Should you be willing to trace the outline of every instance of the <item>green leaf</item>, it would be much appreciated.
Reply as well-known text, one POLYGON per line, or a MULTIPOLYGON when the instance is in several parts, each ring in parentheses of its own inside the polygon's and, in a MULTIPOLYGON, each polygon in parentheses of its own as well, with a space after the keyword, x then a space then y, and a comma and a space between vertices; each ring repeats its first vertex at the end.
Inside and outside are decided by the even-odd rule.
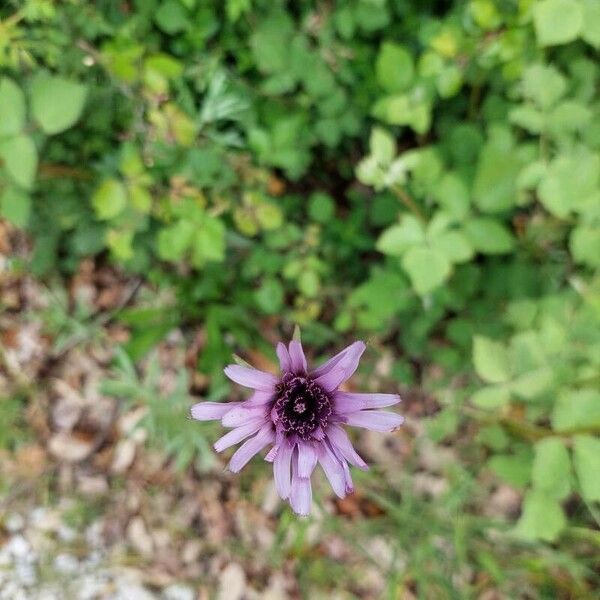
POLYGON ((596 268, 600 268, 600 227, 586 226, 582 225, 575 228, 571 233, 569 244, 571 253, 576 262, 596 268))
POLYGON ((507 405, 510 399, 510 391, 508 387, 504 386, 491 386, 481 388, 475 392, 471 397, 471 402, 477 407, 488 410, 501 408, 507 405))
POLYGON ((309 199, 308 212, 311 219, 321 223, 327 223, 335 216, 335 201, 327 194, 320 192, 314 192, 309 199))
POLYGON ((5 77, 0 80, 0 137, 8 136, 12 136, 20 133, 25 125, 26 110, 25 97, 21 89, 15 82, 5 77))
POLYGON ((411 215, 405 215, 400 224, 394 225, 385 230, 380 236, 376 244, 376 249, 384 254, 394 256, 400 256, 404 254, 408 248, 422 244, 425 239, 425 234, 423 226, 417 218, 411 215))
POLYGON ((597 50, 600 49, 600 3, 596 0, 583 0, 583 10, 584 14, 583 19, 583 27, 581 35, 582 39, 591 45, 597 50))
POLYGON ((33 80, 31 86, 31 102, 32 114, 44 132, 48 134, 55 134, 70 128, 79 118, 83 110, 87 94, 87 86, 63 78, 40 73, 33 80))
POLYGON ((412 82, 414 75, 414 66, 411 54, 402 46, 389 42, 384 42, 379 53, 376 64, 376 74, 379 85, 385 90, 389 92, 401 92, 409 88, 412 82))
POLYGON ((530 66, 524 71, 522 79, 522 88, 524 96, 534 101, 541 109, 548 109, 558 101, 564 94, 567 88, 567 79, 553 66, 548 66, 540 64, 535 64, 530 66))
POLYGON ((553 381, 553 373, 551 369, 547 367, 542 367, 517 376, 511 383, 511 390, 518 396, 526 400, 531 400, 536 398, 551 388, 553 381))
POLYGON ((112 178, 104 181, 95 192, 92 198, 92 204, 98 218, 104 220, 112 219, 121 213, 124 209, 127 203, 127 192, 123 183, 118 180, 112 178))
POLYGON ((161 259, 172 261, 177 261, 181 260, 186 252, 191 246, 195 230, 194 222, 182 219, 173 225, 161 229, 158 235, 158 253, 161 259))
POLYGON ((5 168, 11 177, 17 184, 26 189, 30 189, 34 182, 37 169, 38 159, 37 149, 31 137, 22 134, 13 137, 7 138, 0 143, 0 158, 3 160, 5 168))
POLYGON ((536 443, 534 447, 534 459, 532 471, 532 483, 535 489, 550 497, 561 500, 567 497, 571 489, 570 461, 568 452, 563 442, 558 438, 545 438, 536 443))
POLYGON ((412 247, 407 250, 402 259, 402 265, 410 277, 412 285, 416 292, 420 295, 425 295, 432 291, 444 282, 449 276, 452 270, 451 265, 447 258, 439 252, 423 246, 418 247, 412 247))
POLYGON ((536 490, 532 490, 526 494, 523 504, 522 514, 515 528, 515 534, 527 540, 535 540, 539 539, 550 542, 554 542, 566 525, 566 520, 561 506, 555 499, 542 492, 536 490))
POLYGON ((462 231, 445 231, 436 236, 430 243, 432 249, 444 255, 453 263, 462 263, 471 259, 475 253, 472 244, 462 231))
POLYGON ((300 274, 298 281, 298 287, 301 293, 305 296, 311 298, 315 297, 318 293, 320 286, 320 281, 318 275, 314 271, 310 270, 303 270, 300 274))
POLYGON ((225 225, 219 218, 208 215, 204 215, 200 229, 197 230, 193 241, 193 250, 192 261, 194 266, 201 267, 208 261, 223 261, 225 257, 225 225))
POLYGON ((507 349, 501 344, 483 336, 475 336, 473 343, 473 360, 476 372, 483 380, 489 383, 502 383, 508 381, 510 377, 510 367, 507 349))
POLYGON ((6 185, 0 197, 0 215, 18 227, 24 228, 28 223, 31 207, 31 199, 29 195, 18 188, 6 185))
POLYGON ((542 47, 547 46, 563 44, 573 41, 579 36, 583 26, 583 9, 581 3, 577 0, 543 0, 533 6, 533 18, 538 45, 542 47))
POLYGON ((553 429, 560 432, 564 431, 575 430, 579 428, 593 428, 600 427, 600 391, 589 388, 587 389, 571 390, 560 393, 554 407, 551 420, 553 429))
POLYGON ((262 283, 259 289, 254 292, 254 297, 257 304, 265 314, 275 314, 280 310, 283 305, 284 295, 284 291, 282 285, 277 279, 271 278, 267 278, 262 283))
POLYGON ((514 246, 514 239, 512 235, 505 226, 495 219, 489 218, 472 218, 465 222, 464 227, 467 236, 476 250, 485 254, 502 254, 510 252, 514 246))
POLYGON ((468 189, 464 182, 457 174, 451 172, 444 175, 434 190, 434 196, 436 200, 445 211, 454 218, 461 220, 468 215, 470 201, 468 189))
POLYGON ((160 5, 154 16, 156 23, 164 32, 172 35, 187 29, 189 25, 189 17, 187 12, 180 2, 176 0, 165 0, 160 5))
POLYGON ((473 187, 473 196, 475 202, 483 212, 501 212, 515 205, 517 198, 515 182, 521 166, 521 161, 516 157, 512 144, 507 146, 505 138, 492 138, 484 147, 480 154, 473 187))
POLYGON ((491 457, 488 462, 487 465, 496 475, 511 485, 518 488, 522 488, 526 486, 531 479, 532 459, 530 448, 520 449, 512 455, 499 454, 491 457))
POLYGON ((369 147, 371 153, 380 165, 387 165, 391 163, 395 156, 396 152, 396 145, 394 139, 386 130, 379 127, 374 127, 371 132, 369 147))
POLYGON ((557 156, 550 164, 548 170, 538 186, 538 194, 544 207, 555 216, 564 218, 579 207, 597 188, 600 177, 600 156, 583 147, 579 147, 574 150, 557 156))
POLYGON ((582 495, 585 499, 591 502, 600 501, 600 439, 587 435, 579 435, 574 437, 573 442, 573 460, 575 471, 577 475, 582 495))

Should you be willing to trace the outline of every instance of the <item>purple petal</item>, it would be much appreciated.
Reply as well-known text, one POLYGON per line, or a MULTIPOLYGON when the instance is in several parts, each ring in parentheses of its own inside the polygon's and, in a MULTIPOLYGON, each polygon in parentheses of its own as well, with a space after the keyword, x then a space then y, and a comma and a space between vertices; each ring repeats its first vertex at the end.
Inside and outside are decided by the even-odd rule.
POLYGON ((312 375, 315 379, 327 373, 336 365, 340 362, 352 348, 356 344, 363 344, 363 342, 358 341, 350 345, 328 360, 312 372, 312 375))
POLYGON ((221 421, 223 426, 228 427, 235 427, 243 425, 254 419, 266 416, 266 406, 246 406, 242 404, 241 406, 234 407, 223 416, 221 421))
POLYGON ((341 460, 342 467, 344 472, 345 484, 345 490, 348 495, 354 492, 354 488, 353 483, 348 465, 345 460, 341 460))
POLYGON ((302 478, 310 478, 317 462, 317 451, 312 443, 302 442, 298 444, 298 475, 302 478))
POLYGON ((251 395, 249 399, 244 402, 244 406, 249 408, 252 407, 264 405, 270 402, 273 398, 273 390, 268 391, 256 391, 251 395))
POLYGON ((327 435, 333 449, 338 451, 346 460, 355 466, 364 470, 368 470, 368 466, 362 458, 358 454, 354 448, 348 436, 344 430, 338 426, 334 425, 330 425, 327 431, 327 435))
POLYGON ((301 343, 297 340, 292 340, 289 345, 289 353, 291 361, 292 372, 299 374, 307 372, 307 363, 301 343))
POLYGON ((360 358, 366 347, 362 341, 357 341, 350 346, 344 351, 344 355, 338 360, 338 362, 314 380, 322 387, 329 392, 336 390, 340 384, 350 378, 353 374, 358 366, 360 358))
POLYGON ((384 432, 390 432, 400 426, 404 421, 404 417, 396 413, 388 411, 361 411, 347 415, 346 420, 347 424, 353 426, 361 427, 375 431, 384 432))
POLYGON ((261 418, 252 421, 242 426, 233 429, 216 441, 213 447, 214 447, 215 451, 220 452, 231 446, 236 444, 251 435, 257 432, 264 424, 265 420, 261 418))
POLYGON ((262 427, 258 434, 245 442, 233 455, 229 464, 229 470, 234 473, 238 472, 259 452, 267 445, 274 441, 275 436, 273 432, 272 425, 269 423, 262 427))
POLYGON ((228 366, 224 370, 226 376, 235 382, 245 387, 268 392, 272 391, 278 380, 274 375, 252 368, 242 366, 233 364, 228 366))
POLYGON ((291 372, 292 368, 292 363, 290 355, 286 346, 281 342, 279 342, 276 347, 276 351, 280 364, 280 368, 282 372, 291 372))
POLYGON ((206 421, 220 419, 228 412, 241 403, 233 402, 226 403, 218 402, 211 402, 207 401, 198 403, 192 406, 190 411, 192 418, 202 421, 206 421))
POLYGON ((319 448, 319 462, 333 490, 338 497, 344 498, 346 494, 346 484, 343 466, 326 444, 321 444, 319 448))
POLYGON ((296 455, 294 455, 292 479, 290 495, 290 504, 295 513, 302 516, 306 516, 310 514, 312 499, 312 491, 310 479, 306 478, 301 478, 298 474, 298 467, 296 455))
POLYGON ((381 408, 391 406, 401 401, 400 396, 396 394, 381 394, 359 393, 351 393, 339 391, 334 395, 336 412, 343 414, 350 413, 369 408, 381 408))
POLYGON ((264 460, 268 462, 274 462, 275 459, 279 450, 279 446, 278 445, 274 445, 266 455, 264 460))
POLYGON ((285 440, 280 446, 274 461, 274 477, 277 491, 281 498, 285 500, 289 497, 291 488, 291 461, 293 449, 285 440))

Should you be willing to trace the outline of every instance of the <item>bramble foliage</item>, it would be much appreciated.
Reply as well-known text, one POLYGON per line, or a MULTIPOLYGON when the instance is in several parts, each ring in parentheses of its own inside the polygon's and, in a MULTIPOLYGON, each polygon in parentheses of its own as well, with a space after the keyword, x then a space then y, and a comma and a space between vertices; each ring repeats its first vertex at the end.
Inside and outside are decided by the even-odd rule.
POLYGON ((207 342, 197 367, 211 376, 211 397, 228 393, 220 371, 235 346, 269 348, 260 335, 262 317, 301 324, 305 339, 317 349, 351 334, 384 342, 395 350, 391 377, 403 385, 419 384, 435 394, 443 408, 427 424, 435 440, 452 439, 467 417, 478 425, 479 470, 486 470, 525 492, 524 508, 511 534, 526 541, 557 542, 597 526, 600 462, 600 282, 600 4, 595 0, 419 0, 346 0, 327 2, 151 0, 52 3, 44 0, 10 1, 0 9, 0 208, 2 216, 30 233, 36 244, 31 267, 37 275, 73 271, 84 256, 100 255, 131 273, 142 274, 157 288, 160 304, 124 310, 119 318, 135 332, 125 351, 133 361, 143 357, 175 325, 202 321, 207 342), (427 364, 442 372, 427 378, 427 364))

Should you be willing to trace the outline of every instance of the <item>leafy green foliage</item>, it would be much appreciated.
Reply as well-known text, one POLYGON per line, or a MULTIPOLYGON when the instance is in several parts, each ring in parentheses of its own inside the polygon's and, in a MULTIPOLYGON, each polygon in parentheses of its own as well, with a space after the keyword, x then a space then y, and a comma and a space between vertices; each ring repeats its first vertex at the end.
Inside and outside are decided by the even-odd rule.
POLYGON ((104 381, 102 385, 103 392, 116 397, 131 405, 141 404, 147 408, 147 413, 138 424, 147 430, 151 443, 163 448, 168 456, 172 456, 177 468, 184 469, 193 461, 198 459, 204 468, 215 460, 210 446, 205 438, 199 434, 197 426, 189 417, 190 399, 187 389, 187 377, 185 372, 178 373, 174 389, 167 393, 161 390, 161 371, 157 355, 153 354, 149 359, 143 376, 139 376, 134 364, 126 353, 120 348, 117 353, 112 377, 104 381))

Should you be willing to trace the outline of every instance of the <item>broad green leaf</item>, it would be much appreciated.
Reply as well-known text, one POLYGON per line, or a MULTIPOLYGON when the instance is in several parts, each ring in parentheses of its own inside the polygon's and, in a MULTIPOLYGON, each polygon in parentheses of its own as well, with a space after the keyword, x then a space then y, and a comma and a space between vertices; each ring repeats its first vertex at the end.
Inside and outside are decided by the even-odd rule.
POLYGON ((566 100, 554 107, 547 118, 547 126, 550 133, 554 136, 559 136, 582 130, 592 119, 593 115, 592 111, 586 106, 577 102, 566 100))
POLYGON ((0 142, 0 157, 4 163, 5 168, 11 177, 17 184, 26 189, 30 189, 34 182, 37 169, 38 159, 37 149, 31 137, 22 134, 13 137, 7 138, 0 142))
POLYGON ((514 239, 512 235, 505 226, 498 221, 492 218, 472 218, 465 222, 464 229, 467 236, 476 250, 485 254, 502 254, 510 252, 514 245, 514 239))
POLYGON ((124 261, 130 260, 134 255, 133 244, 132 246, 134 232, 129 230, 118 230, 112 229, 108 231, 106 242, 107 240, 107 245, 117 259, 124 261))
POLYGON ((524 488, 529 482, 531 477, 532 461, 532 456, 529 447, 525 449, 521 449, 513 454, 498 454, 491 457, 488 462, 487 465, 496 475, 511 485, 518 488, 524 488))
POLYGON ((462 263, 471 259, 475 253, 472 244, 462 231, 445 231, 436 236, 430 243, 432 249, 444 255, 453 263, 462 263))
POLYGON ((571 475, 569 454, 562 440, 558 438, 545 438, 536 443, 534 447, 534 459, 532 471, 532 483, 535 489, 551 497, 562 501, 571 491, 571 475))
POLYGON ((377 79, 380 86, 385 90, 389 92, 401 92, 409 88, 412 82, 414 75, 414 66, 412 56, 404 47, 391 42, 384 42, 380 50, 375 67, 377 79))
POLYGON ((377 250, 387 255, 396 256, 400 256, 404 254, 408 248, 422 244, 425 239, 425 235, 423 226, 419 220, 411 215, 405 215, 400 224, 391 226, 382 233, 376 244, 377 250))
POLYGON ((118 180, 112 178, 104 181, 95 192, 92 198, 92 204, 98 218, 105 220, 111 219, 119 215, 124 209, 127 203, 127 192, 123 183, 118 180))
POLYGON ((439 252, 423 246, 418 247, 412 247, 407 250, 402 259, 402 265, 408 274, 414 289, 420 295, 425 295, 432 291, 444 282, 449 276, 451 272, 451 265, 447 258, 439 252))
POLYGON ((385 130, 379 127, 374 127, 371 132, 369 148, 372 155, 381 165, 387 165, 391 163, 395 156, 396 152, 396 145, 393 137, 385 130))
POLYGON ((600 3, 596 0, 583 0, 583 26, 581 36, 584 40, 598 50, 600 47, 600 3))
POLYGON ((182 219, 173 225, 161 229, 158 235, 158 254, 163 260, 177 261, 181 260, 186 252, 191 246, 195 230, 194 222, 182 219))
POLYGON ((566 519, 561 506, 555 499, 540 491, 532 490, 526 494, 523 504, 522 513, 515 529, 515 534, 527 540, 535 540, 539 539, 550 542, 555 541, 566 525, 566 519))
POLYGON ((263 281, 261 285, 254 293, 255 301, 262 311, 268 314, 275 314, 280 310, 283 304, 284 296, 284 289, 277 279, 272 278, 268 278, 263 281))
POLYGON ((467 216, 469 209, 470 198, 468 189, 463 180, 456 174, 451 172, 444 175, 434 190, 434 197, 441 207, 453 217, 460 220, 467 216))
POLYGON ((87 94, 87 86, 60 77, 39 73, 33 80, 31 86, 31 102, 32 114, 44 132, 48 134, 54 134, 62 132, 72 126, 79 118, 83 110, 87 94))
POLYGON ((31 207, 31 199, 29 195, 17 187, 9 186, 5 186, 0 196, 0 215, 18 227, 25 227, 28 223, 31 207))
POLYGON ((0 80, 0 138, 6 136, 12 136, 20 133, 25 125, 26 109, 25 97, 19 86, 11 79, 5 77, 0 80))
POLYGON ((527 104, 519 106, 511 110, 509 114, 509 118, 510 122, 520 127, 533 134, 538 134, 544 129, 545 123, 544 113, 532 106, 527 104))
POLYGON ((225 226, 219 218, 208 215, 205 215, 201 226, 195 233, 192 250, 192 261, 194 266, 201 267, 208 261, 222 261, 225 257, 225 226))
POLYGON ((542 367, 520 375, 511 382, 511 390, 518 396, 527 400, 535 399, 545 392, 550 389, 553 383, 553 374, 550 368, 546 367, 542 367))
POLYGON ((552 425, 554 430, 559 431, 564 431, 575 430, 581 428, 596 428, 600 427, 600 392, 596 389, 587 388, 584 389, 564 391, 560 393, 554 406, 552 417, 552 425))
POLYGON ((509 403, 510 397, 510 392, 508 387, 504 386, 490 386, 481 388, 474 393, 471 397, 471 402, 476 406, 483 409, 496 409, 504 407, 509 403))
POLYGON ((500 343, 482 336, 475 336, 473 343, 473 360, 476 372, 483 380, 489 383, 502 383, 508 381, 510 377, 510 367, 507 349, 500 343))
POLYGON ((448 65, 439 73, 436 79, 436 87, 441 98, 449 98, 456 95, 460 90, 463 83, 463 73, 461 69, 454 65, 448 65))
POLYGON ((506 144, 504 139, 492 138, 484 147, 480 154, 473 189, 473 199, 482 211, 493 213, 503 211, 515 205, 517 198, 515 182, 521 166, 521 162, 515 155, 514 148, 506 144))
POLYGON ((335 202, 328 194, 320 192, 315 192, 309 197, 308 213, 311 219, 320 223, 327 223, 335 216, 335 202))
POLYGON ((577 0, 543 0, 533 6, 533 18, 538 45, 542 47, 567 43, 576 39, 582 31, 583 23, 583 9, 581 3, 577 0))
POLYGON ((590 502, 600 501, 600 439, 587 435, 579 435, 574 437, 573 442, 573 462, 583 497, 590 502))
POLYGON ((181 3, 176 0, 164 0, 155 12, 154 18, 157 24, 165 33, 174 34, 186 30, 190 25, 189 15, 181 3))
POLYGON ((318 293, 320 286, 320 281, 317 273, 311 270, 303 270, 300 274, 297 282, 298 284, 298 288, 303 295, 309 298, 315 297, 318 293))
POLYGON ((600 155, 591 152, 586 148, 579 147, 573 151, 559 155, 551 162, 545 175, 538 186, 538 192, 541 202, 548 211, 558 217, 564 218, 584 201, 596 190, 600 177, 600 155))
POLYGON ((600 226, 586 226, 582 225, 575 228, 571 233, 569 244, 571 253, 574 260, 578 263, 585 264, 591 267, 600 268, 600 226))
POLYGON ((524 71, 522 79, 522 89, 524 96, 532 100, 542 109, 548 109, 558 101, 564 94, 567 88, 567 82, 565 77, 553 66, 549 66, 541 64, 535 64, 530 66, 524 71))

